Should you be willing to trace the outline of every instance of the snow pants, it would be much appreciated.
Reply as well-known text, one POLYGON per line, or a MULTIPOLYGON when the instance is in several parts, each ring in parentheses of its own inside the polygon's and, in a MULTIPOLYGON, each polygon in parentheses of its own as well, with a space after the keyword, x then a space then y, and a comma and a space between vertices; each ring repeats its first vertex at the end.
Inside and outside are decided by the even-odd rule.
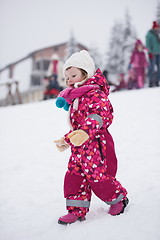
POLYGON ((158 86, 160 82, 160 54, 156 54, 158 55, 153 55, 153 58, 150 58, 149 61, 149 85, 150 87, 155 85, 158 86))
POLYGON ((140 68, 135 68, 136 77, 137 81, 137 88, 143 88, 144 87, 145 77, 145 69, 142 67, 138 67, 140 68))
POLYGON ((115 176, 116 172, 114 168, 112 175, 108 168, 106 158, 103 156, 105 151, 109 157, 108 158, 109 161, 114 161, 116 157, 114 152, 114 148, 110 134, 106 131, 105 137, 105 142, 104 140, 100 143, 97 138, 87 146, 82 144, 82 147, 76 147, 72 148, 72 154, 68 166, 68 170, 65 176, 64 183, 64 196, 66 199, 66 206, 68 211, 71 212, 80 217, 85 216, 89 209, 91 198, 91 191, 93 191, 95 195, 107 204, 111 205, 115 204, 120 201, 126 197, 127 193, 126 189, 116 180, 115 176), (100 146, 103 141, 104 143, 103 149, 100 149, 100 146), (106 140, 108 140, 109 144, 106 144, 106 140))

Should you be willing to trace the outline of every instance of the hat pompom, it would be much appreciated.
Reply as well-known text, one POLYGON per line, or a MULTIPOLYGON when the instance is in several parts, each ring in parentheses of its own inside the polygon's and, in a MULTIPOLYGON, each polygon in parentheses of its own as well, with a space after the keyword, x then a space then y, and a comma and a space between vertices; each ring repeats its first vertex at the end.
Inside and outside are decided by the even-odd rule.
POLYGON ((66 98, 60 97, 59 96, 56 100, 56 106, 59 108, 64 108, 64 110, 68 111, 69 109, 70 104, 67 103, 65 99, 66 98))

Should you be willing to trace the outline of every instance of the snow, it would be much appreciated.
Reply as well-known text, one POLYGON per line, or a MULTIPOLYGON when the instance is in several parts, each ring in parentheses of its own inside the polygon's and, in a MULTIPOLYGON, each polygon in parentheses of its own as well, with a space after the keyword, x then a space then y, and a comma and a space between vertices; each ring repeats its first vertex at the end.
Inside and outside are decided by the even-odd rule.
POLYGON ((68 159, 70 155, 70 149, 62 153, 58 152, 53 142, 69 130, 67 122, 67 113, 61 109, 56 108, 53 100, 4 108, 0 108, 0 223, 0 240, 43 240, 62 239, 66 240, 81 239, 90 239, 94 240, 98 238, 102 240, 134 240, 138 239, 145 240, 156 240, 160 239, 160 223, 159 218, 160 212, 159 208, 160 198, 159 184, 160 180, 160 143, 159 139, 160 133, 160 88, 154 88, 152 89, 146 89, 118 92, 110 94, 110 99, 114 107, 115 113, 114 121, 110 129, 115 142, 116 151, 119 161, 119 166, 117 178, 127 189, 130 202, 123 215, 113 217, 107 214, 108 206, 93 194, 90 211, 87 216, 87 220, 83 222, 77 222, 68 226, 62 226, 57 223, 57 219, 62 215, 66 213, 65 206, 65 200, 63 197, 63 179, 67 166, 68 159))

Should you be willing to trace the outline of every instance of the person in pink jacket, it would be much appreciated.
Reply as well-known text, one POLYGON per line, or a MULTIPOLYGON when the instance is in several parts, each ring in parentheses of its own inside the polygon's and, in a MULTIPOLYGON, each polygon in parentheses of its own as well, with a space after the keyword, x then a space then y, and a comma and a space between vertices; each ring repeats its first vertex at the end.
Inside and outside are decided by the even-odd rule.
POLYGON ((100 69, 95 70, 95 66, 93 60, 87 51, 83 50, 75 53, 64 63, 64 72, 66 81, 68 88, 64 89, 59 95, 56 101, 57 107, 69 110, 70 116, 71 130, 60 139, 55 141, 57 148, 61 151, 63 151, 69 147, 71 147, 71 154, 68 165, 68 169, 65 176, 64 183, 64 196, 66 199, 66 206, 69 213, 57 219, 59 224, 69 224, 78 220, 83 221, 89 209, 91 200, 91 193, 92 191, 103 201, 110 206, 108 213, 112 215, 118 215, 124 212, 124 210, 128 203, 127 192, 122 186, 115 178, 117 170, 117 160, 114 147, 114 143, 111 135, 108 130, 108 128, 111 124, 113 119, 113 108, 108 98, 109 92, 109 86, 100 69))
POLYGON ((130 61, 129 78, 128 85, 128 89, 132 89, 133 87, 140 88, 144 87, 145 77, 145 70, 148 66, 147 59, 146 61, 146 56, 144 51, 144 47, 141 41, 138 39, 135 44, 135 47, 132 53, 130 61), (134 71, 134 80, 131 76, 131 75, 134 71))

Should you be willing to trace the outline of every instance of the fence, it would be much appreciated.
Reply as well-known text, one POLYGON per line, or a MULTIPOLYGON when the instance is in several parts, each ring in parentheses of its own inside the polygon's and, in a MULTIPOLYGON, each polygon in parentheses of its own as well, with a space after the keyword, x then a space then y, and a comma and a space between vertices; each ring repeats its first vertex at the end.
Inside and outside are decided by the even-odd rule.
POLYGON ((19 104, 32 102, 39 101, 43 99, 43 91, 42 87, 40 87, 32 88, 24 92, 20 93, 19 86, 19 82, 15 80, 4 83, 1 83, 0 86, 1 87, 5 88, 5 92, 7 92, 5 97, 0 100, 0 106, 6 106, 19 104))

